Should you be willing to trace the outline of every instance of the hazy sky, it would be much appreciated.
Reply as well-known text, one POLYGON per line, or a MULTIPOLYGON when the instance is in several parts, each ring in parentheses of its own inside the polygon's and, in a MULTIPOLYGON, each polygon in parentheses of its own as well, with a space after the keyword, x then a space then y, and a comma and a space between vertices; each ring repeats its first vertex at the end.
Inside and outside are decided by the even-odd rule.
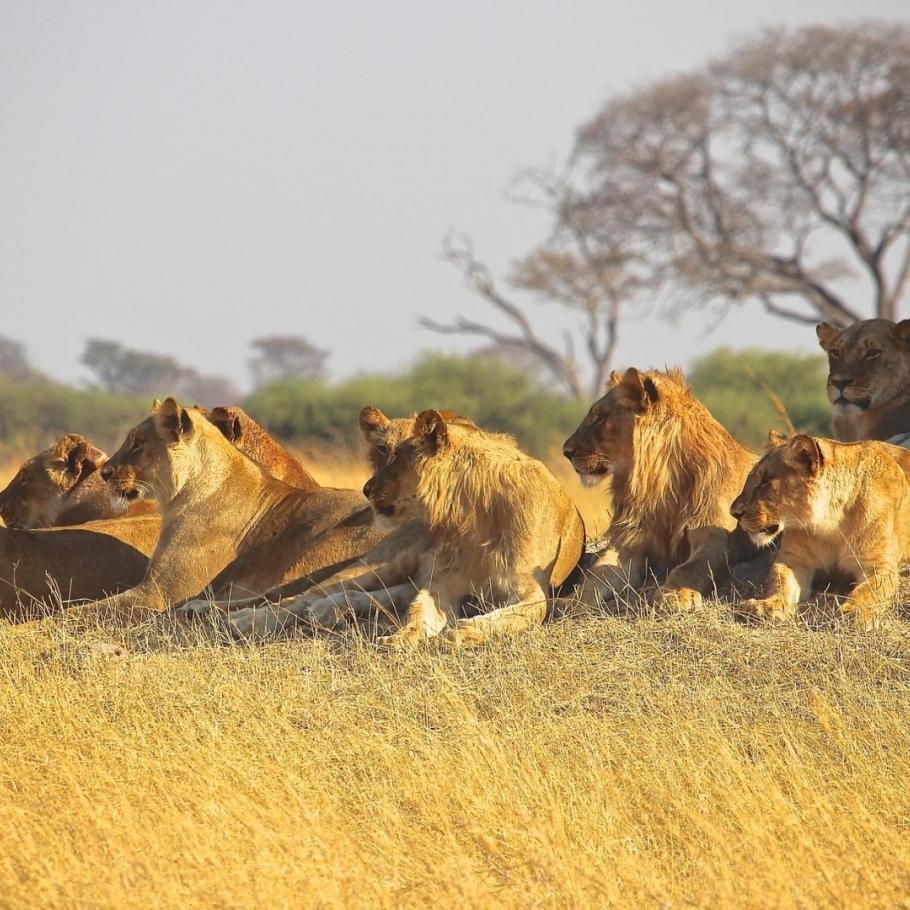
MULTIPOLYGON (((0 333, 24 341, 38 366, 70 380, 86 374, 77 362, 86 336, 111 337, 246 382, 247 339, 269 333, 303 334, 331 350, 333 374, 398 365, 426 347, 464 350, 478 343, 430 335, 416 326, 416 314, 486 316, 452 267, 439 260, 440 240, 449 227, 470 232, 479 255, 501 271, 543 236, 541 216, 505 202, 503 191, 518 167, 558 162, 570 148, 575 127, 594 113, 605 96, 651 77, 698 65, 736 36, 765 24, 847 21, 858 12, 854 0, 766 0, 762 3, 649 0, 634 2, 377 2, 335 3, 53 2, 0 0, 0 333)), ((740 311, 707 336, 696 318, 672 326, 654 319, 627 325, 618 360, 643 366, 678 362, 723 343, 815 348, 813 330, 769 319, 755 309, 740 311)), ((910 19, 907 0, 865 0, 859 12, 869 17, 910 19)), ((539 317, 558 329, 559 311, 539 305, 539 317)))

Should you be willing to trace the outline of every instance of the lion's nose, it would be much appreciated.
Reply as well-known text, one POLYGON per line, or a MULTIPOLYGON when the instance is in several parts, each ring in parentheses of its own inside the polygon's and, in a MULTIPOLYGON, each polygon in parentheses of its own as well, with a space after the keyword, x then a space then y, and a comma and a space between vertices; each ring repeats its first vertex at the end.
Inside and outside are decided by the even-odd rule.
POLYGON ((372 486, 372 480, 368 480, 363 487, 363 493, 366 498, 370 498, 370 494, 372 486))
POLYGON ((832 378, 831 382, 839 391, 843 391, 849 384, 850 386, 852 380, 848 378, 844 379, 838 378, 832 378))
POLYGON ((113 475, 112 468, 106 463, 100 470, 100 474, 103 480, 107 481, 110 480, 113 475))
POLYGON ((732 503, 730 510, 731 515, 738 520, 741 518, 745 511, 745 509, 741 502, 737 499, 732 503))
POLYGON ((564 444, 562 450, 563 455, 569 460, 572 460, 575 454, 575 449, 573 445, 567 440, 564 444))

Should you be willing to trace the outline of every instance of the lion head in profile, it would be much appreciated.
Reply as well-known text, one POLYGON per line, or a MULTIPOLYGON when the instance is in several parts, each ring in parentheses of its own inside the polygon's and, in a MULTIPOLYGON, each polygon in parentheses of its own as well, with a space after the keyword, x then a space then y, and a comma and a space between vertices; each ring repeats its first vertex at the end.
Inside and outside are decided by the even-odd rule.
POLYGON ((820 345, 828 357, 827 395, 834 409, 834 431, 837 438, 846 441, 865 439, 885 439, 899 432, 910 431, 910 425, 892 426, 888 416, 910 400, 910 319, 895 323, 885 319, 862 320, 842 329, 823 322, 816 329, 820 345))
POLYGON ((62 438, 54 445, 26 461, 0 495, 0 517, 8 527, 23 528, 41 528, 53 526, 66 504, 66 499, 76 486, 100 467, 107 458, 104 452, 92 445, 81 435, 71 434, 62 438))
POLYGON ((807 524, 812 520, 814 508, 814 481, 823 469, 824 458, 817 439, 805 434, 800 434, 788 439, 773 431, 769 434, 768 451, 755 465, 747 477, 743 490, 731 504, 731 512, 756 546, 769 547, 783 532, 788 523, 807 524))

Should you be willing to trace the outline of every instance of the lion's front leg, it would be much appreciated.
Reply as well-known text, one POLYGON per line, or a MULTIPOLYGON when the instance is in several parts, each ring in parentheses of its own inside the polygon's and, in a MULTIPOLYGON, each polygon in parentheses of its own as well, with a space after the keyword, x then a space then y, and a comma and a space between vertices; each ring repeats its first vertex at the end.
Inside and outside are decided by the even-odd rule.
POLYGON ((451 631, 446 633, 446 640, 456 647, 469 647, 481 645, 489 641, 513 636, 543 623, 547 612, 547 597, 542 587, 535 581, 530 581, 509 598, 510 603, 479 616, 460 620, 451 631))
POLYGON ((592 566, 586 570, 583 584, 572 598, 560 598, 556 605, 557 612, 562 614, 571 613, 574 607, 581 605, 592 608, 611 603, 635 593, 644 581, 646 573, 646 563, 643 558, 629 554, 619 554, 614 551, 608 551, 592 566))
POLYGON ((168 608, 168 604, 156 588, 144 585, 139 586, 104 599, 80 604, 67 608, 61 616, 66 625, 80 628, 110 619, 128 623, 138 622, 149 619, 163 612, 168 608))
POLYGON ((689 558, 670 572, 664 585, 657 595, 656 607, 678 611, 690 611, 701 607, 703 593, 710 589, 716 578, 725 576, 728 572, 728 532, 722 528, 709 527, 689 531, 687 537, 690 550, 689 558))
POLYGON ((739 605, 740 611, 753 618, 775 622, 790 620, 794 617, 797 604, 811 595, 811 583, 815 572, 814 568, 794 562, 788 563, 783 553, 779 553, 770 570, 764 586, 763 597, 741 601, 739 605))
POLYGON ((408 650, 416 648, 422 642, 435 637, 450 623, 455 624, 457 617, 457 609, 453 600, 442 594, 435 595, 425 588, 419 591, 410 604, 405 624, 396 632, 390 635, 380 637, 379 644, 392 650, 408 650))
POLYGON ((861 578, 844 602, 842 608, 845 615, 851 618, 858 629, 867 630, 876 626, 884 609, 895 600, 899 586, 899 574, 896 564, 892 561, 864 572, 861 578))

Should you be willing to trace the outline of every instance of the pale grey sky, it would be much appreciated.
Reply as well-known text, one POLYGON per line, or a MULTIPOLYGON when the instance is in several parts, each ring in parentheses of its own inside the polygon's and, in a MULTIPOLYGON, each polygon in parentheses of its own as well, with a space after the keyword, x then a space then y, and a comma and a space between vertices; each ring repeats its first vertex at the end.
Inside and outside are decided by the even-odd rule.
MULTIPOLYGON (((505 202, 502 191, 518 167, 558 162, 571 146, 574 128, 594 113, 608 93, 702 62, 736 36, 763 25, 847 21, 857 16, 910 19, 907 0, 829 0, 574 2, 295 2, 238 3, 0 0, 0 333, 24 341, 37 365, 68 380, 86 375, 77 360, 87 336, 112 337, 246 383, 247 339, 270 333, 303 334, 331 350, 333 374, 396 366, 426 347, 462 351, 478 343, 438 337, 417 328, 416 314, 485 316, 484 305, 470 296, 453 269, 439 260, 440 239, 450 227, 471 233, 478 253, 500 271, 542 237, 540 216, 505 202)), ((753 309, 729 318, 707 338, 695 318, 673 326, 654 319, 627 325, 618 360, 643 366, 678 362, 722 344, 816 348, 812 329, 780 323, 753 309)), ((559 311, 540 306, 540 317, 557 329, 559 311)))

